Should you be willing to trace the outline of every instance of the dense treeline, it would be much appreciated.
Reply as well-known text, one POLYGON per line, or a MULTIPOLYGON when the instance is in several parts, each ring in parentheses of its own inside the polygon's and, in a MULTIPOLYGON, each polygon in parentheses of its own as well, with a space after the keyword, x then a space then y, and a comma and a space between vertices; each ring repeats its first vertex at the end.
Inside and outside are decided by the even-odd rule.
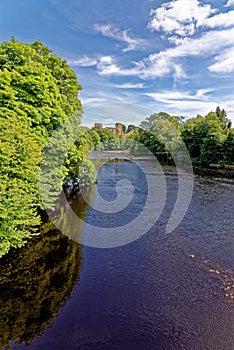
MULTIPOLYGON (((27 238, 36 233, 40 224, 40 218, 37 210, 41 206, 38 187, 39 167, 43 150, 49 137, 59 124, 75 113, 79 124, 82 109, 78 94, 82 87, 78 82, 75 72, 71 70, 66 61, 53 54, 50 49, 38 41, 31 44, 20 43, 13 38, 10 42, 3 42, 0 46, 0 256, 4 254, 12 247, 18 247, 23 245, 27 238)), ((64 164, 63 177, 73 177, 77 180, 83 181, 82 177, 91 182, 94 175, 93 166, 86 156, 88 151, 94 147, 92 140, 96 136, 85 133, 72 147, 64 164)))
POLYGON ((95 147, 96 150, 119 150, 125 148, 125 139, 121 136, 114 135, 112 132, 107 129, 98 129, 94 130, 91 131, 95 131, 98 134, 100 141, 95 147))
POLYGON ((204 117, 199 115, 195 118, 184 120, 184 117, 172 116, 166 113, 162 112, 154 114, 141 123, 134 137, 137 141, 143 144, 148 150, 157 155, 158 159, 164 161, 170 160, 170 153, 168 148, 176 148, 179 137, 183 140, 188 150, 193 163, 199 165, 206 166, 212 163, 219 164, 234 164, 234 130, 231 126, 231 122, 227 117, 226 111, 217 107, 215 112, 210 112, 204 117), (165 147, 166 143, 170 147, 165 147))
POLYGON ((184 117, 171 115, 161 112, 153 114, 140 123, 139 127, 132 125, 124 128, 125 134, 118 136, 114 135, 108 129, 96 129, 96 132, 99 136, 100 141, 94 145, 96 150, 112 150, 127 149, 134 153, 144 153, 148 150, 157 156, 160 161, 167 162, 173 162, 170 152, 176 153, 176 150, 182 140, 185 144, 188 150, 193 163, 197 165, 206 166, 212 163, 223 165, 228 164, 234 164, 234 130, 231 122, 227 117, 226 111, 217 107, 215 112, 211 112, 204 116, 199 115, 195 118, 185 119, 184 117), (126 132, 135 129, 134 134, 127 136, 126 132))

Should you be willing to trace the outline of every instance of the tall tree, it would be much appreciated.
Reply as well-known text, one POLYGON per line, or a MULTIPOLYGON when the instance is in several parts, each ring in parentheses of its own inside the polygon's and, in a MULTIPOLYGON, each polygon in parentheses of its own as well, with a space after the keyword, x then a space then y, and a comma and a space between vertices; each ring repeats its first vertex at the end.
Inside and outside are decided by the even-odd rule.
POLYGON ((40 160, 41 150, 33 138, 29 129, 22 123, 17 120, 16 116, 6 117, 2 118, 0 114, 0 199, 0 256, 6 253, 10 247, 18 247, 23 245, 27 239, 33 235, 34 228, 40 224, 40 220, 37 214, 38 198, 38 165, 40 160))
POLYGON ((228 117, 227 119, 227 114, 225 110, 223 109, 221 110, 219 106, 216 109, 216 115, 218 118, 220 122, 222 129, 227 130, 229 130, 230 129, 232 124, 230 119, 229 121, 228 117))
MULTIPOLYGON (((40 219, 37 214, 37 208, 40 204, 38 184, 38 173, 42 150, 53 130, 63 121, 75 113, 80 115, 82 110, 78 97, 78 93, 81 88, 77 80, 75 72, 71 70, 66 61, 53 54, 50 49, 38 41, 32 44, 21 43, 13 38, 8 42, 3 42, 0 46, 0 178, 0 255, 7 252, 10 247, 21 246, 33 233, 33 228, 40 224, 40 219)), ((60 174, 56 174, 48 180, 54 181, 68 173, 68 169, 60 174)), ((87 150, 83 148, 76 151, 81 153, 82 158, 87 150)), ((64 143, 63 148, 67 146, 65 134, 64 136, 64 143)))
POLYGON ((28 125, 33 128, 34 133, 45 140, 57 126, 71 114, 81 110, 81 104, 78 98, 78 93, 81 88, 77 80, 75 72, 71 70, 67 63, 56 55, 51 53, 51 50, 38 41, 32 44, 25 44, 17 41, 13 38, 10 42, 3 42, 0 46, 0 108, 4 110, 5 108, 16 111, 19 119, 28 125))
POLYGON ((187 120, 183 127, 182 133, 182 137, 190 153, 190 155, 193 161, 206 165, 213 162, 217 163, 223 160, 224 155, 223 152, 224 142, 226 137, 226 133, 221 122, 219 118, 215 112, 210 112, 204 117, 199 115, 195 118, 187 120))

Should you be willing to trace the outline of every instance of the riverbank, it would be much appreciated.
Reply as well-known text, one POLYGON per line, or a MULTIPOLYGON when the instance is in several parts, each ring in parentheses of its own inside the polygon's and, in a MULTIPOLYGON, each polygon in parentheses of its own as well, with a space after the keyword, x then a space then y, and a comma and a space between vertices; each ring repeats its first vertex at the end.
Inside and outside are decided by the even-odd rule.
POLYGON ((211 165, 208 167, 203 167, 195 165, 193 165, 193 170, 195 174, 203 176, 211 176, 225 178, 234 178, 234 167, 232 166, 224 166, 226 167, 218 166, 216 167, 211 165))
POLYGON ((102 151, 92 151, 89 155, 89 159, 93 160, 94 159, 105 159, 109 160, 114 159, 136 160, 144 160, 148 159, 150 160, 154 158, 154 157, 150 152, 145 154, 133 154, 131 153, 127 150, 106 150, 102 151))
MULTIPOLYGON (((110 161, 111 160, 123 160, 123 159, 132 161, 143 160, 150 160, 154 158, 154 156, 150 154, 132 154, 127 150, 106 150, 104 151, 94 151, 89 154, 89 159, 93 160, 95 159, 106 160, 110 161)), ((228 165, 210 164, 209 166, 205 167, 193 163, 193 170, 195 174, 203 176, 211 176, 225 178, 234 178, 234 165, 228 165)), ((166 165, 165 163, 161 165, 166 165)))

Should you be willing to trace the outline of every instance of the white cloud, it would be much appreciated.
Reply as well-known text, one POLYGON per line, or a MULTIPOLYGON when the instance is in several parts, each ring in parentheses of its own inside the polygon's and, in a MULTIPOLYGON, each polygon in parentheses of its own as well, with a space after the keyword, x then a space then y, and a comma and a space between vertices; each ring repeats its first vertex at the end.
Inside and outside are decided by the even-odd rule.
POLYGON ((121 85, 116 85, 117 88, 124 89, 140 89, 144 88, 144 84, 142 83, 138 83, 134 84, 130 83, 126 83, 121 85))
POLYGON ((87 105, 95 103, 102 103, 106 102, 106 99, 104 98, 88 97, 84 97, 82 98, 81 96, 81 100, 82 104, 87 105))
POLYGON ((110 56, 105 56, 101 58, 97 66, 100 75, 137 76, 143 79, 149 79, 157 77, 163 77, 171 74, 177 79, 186 77, 183 67, 180 62, 182 57, 206 57, 211 59, 216 54, 215 63, 209 62, 209 69, 214 72, 234 71, 233 60, 231 56, 234 56, 233 52, 234 46, 234 28, 229 29, 212 31, 204 33, 201 37, 196 39, 188 38, 180 39, 176 46, 165 50, 158 53, 152 54, 143 60, 137 62, 133 62, 132 68, 123 68, 117 64, 115 60, 110 56), (225 58, 225 70, 222 63, 225 58))
MULTIPOLYGON (((226 13, 221 13, 217 15, 211 17, 204 20, 201 24, 203 26, 210 27, 208 28, 222 27, 224 28, 229 27, 234 25, 234 10, 233 10, 226 13)), ((234 0, 233 3, 234 5, 234 0)))
POLYGON ((213 87, 212 89, 210 88, 208 89, 198 89, 196 93, 197 98, 198 97, 201 97, 207 94, 207 93, 215 91, 215 90, 213 87))
POLYGON ((161 104, 165 109, 174 113, 181 114, 185 116, 196 116, 196 114, 200 114, 204 115, 211 111, 216 109, 217 105, 221 102, 214 99, 212 99, 204 95, 208 92, 213 91, 209 89, 205 90, 198 90, 194 95, 188 92, 170 91, 166 91, 154 93, 147 93, 146 95, 150 97, 154 100, 161 104))
POLYGON ((156 93, 152 93, 144 94, 150 97, 157 102, 157 106, 163 110, 169 113, 191 117, 195 117, 198 113, 204 116, 211 111, 215 111, 215 110, 218 105, 226 110, 228 116, 234 123, 234 95, 226 96, 226 99, 219 100, 206 94, 215 90, 211 89, 200 89, 202 90, 197 90, 195 94, 188 92, 172 91, 168 90, 156 93))
POLYGON ((234 5, 234 0, 228 0, 227 4, 224 6, 230 6, 234 5))
POLYGON ((125 52, 133 50, 142 49, 142 46, 146 44, 146 41, 143 39, 135 38, 126 30, 121 31, 121 30, 115 27, 111 24, 107 24, 103 25, 96 24, 94 27, 96 31, 100 33, 104 36, 111 38, 118 41, 124 42, 128 46, 121 51, 125 52))
POLYGON ((97 64, 97 60, 93 58, 91 58, 87 56, 83 56, 83 57, 76 59, 67 59, 68 64, 72 66, 76 66, 87 67, 95 66, 97 64))
POLYGON ((141 69, 139 73, 141 78, 145 79, 157 77, 162 77, 166 76, 170 74, 175 78, 177 79, 186 77, 186 75, 181 64, 177 63, 163 52, 160 53, 155 55, 153 54, 151 55, 142 62, 141 69))
POLYGON ((103 120, 104 124, 109 125, 110 125, 110 124, 114 126, 116 122, 116 120, 112 118, 107 118, 103 117, 102 122, 103 120))
POLYGON ((114 59, 110 56, 105 56, 101 57, 97 65, 98 70, 101 75, 120 75, 120 68, 114 63, 114 59))
POLYGON ((178 64, 169 59, 166 55, 160 55, 156 58, 152 55, 142 61, 137 62, 133 62, 134 66, 131 68, 122 68, 116 64, 114 59, 110 56, 106 56, 102 57, 97 65, 98 71, 99 74, 108 76, 112 75, 121 76, 137 76, 143 79, 153 78, 158 77, 163 77, 171 73, 175 78, 186 77, 182 67, 178 64))
MULTIPOLYGON (((228 12, 218 14, 211 16, 213 13, 217 12, 217 9, 212 9, 210 5, 203 5, 197 0, 177 0, 165 3, 155 10, 151 10, 151 19, 148 25, 148 29, 165 32, 163 33, 174 35, 168 38, 169 42, 179 43, 180 37, 190 36, 194 34, 196 29, 203 27, 214 28, 219 27, 226 28, 234 25, 234 11, 232 10, 228 12)), ((234 5, 234 0, 229 0, 226 6, 234 5)))
POLYGON ((218 73, 229 73, 234 71, 234 47, 232 47, 232 48, 225 51, 215 57, 216 63, 212 64, 209 68, 210 71, 218 73))
POLYGON ((176 47, 165 50, 158 54, 154 55, 154 57, 161 56, 165 54, 172 58, 179 57, 192 56, 209 55, 209 56, 217 52, 221 49, 230 45, 234 45, 234 28, 226 30, 218 31, 211 31, 203 34, 200 38, 196 39, 188 38, 181 39, 179 43, 176 47))
POLYGON ((148 25, 149 29, 158 31, 162 31, 168 34, 176 34, 182 36, 186 36, 193 35, 195 31, 195 27, 201 25, 208 16, 216 10, 211 9, 211 6, 207 4, 205 5, 200 4, 200 2, 196 0, 176 0, 162 4, 159 8, 151 11, 151 19, 148 25))
POLYGON ((139 64, 140 63, 135 63, 133 68, 128 69, 119 67, 115 62, 115 59, 111 56, 103 56, 99 61, 99 62, 97 65, 98 73, 101 75, 105 76, 111 75, 126 76, 130 76, 139 75, 140 70, 138 66, 139 64))
POLYGON ((196 94, 192 94, 188 92, 172 91, 168 90, 160 92, 154 93, 146 93, 146 95, 151 97, 158 101, 167 103, 169 101, 179 101, 188 100, 186 101, 192 100, 194 101, 207 100, 208 97, 205 95, 209 92, 213 91, 213 89, 201 89, 196 92, 196 94))
POLYGON ((222 65, 221 64, 221 60, 225 58, 226 71, 234 71, 233 60, 229 57, 233 55, 234 41, 234 28, 220 31, 211 31, 204 34, 198 39, 187 38, 181 39, 178 43, 178 45, 156 54, 152 54, 149 58, 153 66, 161 60, 172 64, 180 58, 183 57, 199 56, 206 57, 211 57, 216 54, 217 65, 214 67, 211 63, 210 70, 218 72, 218 64, 222 65), (222 53, 225 49, 225 55, 222 53))

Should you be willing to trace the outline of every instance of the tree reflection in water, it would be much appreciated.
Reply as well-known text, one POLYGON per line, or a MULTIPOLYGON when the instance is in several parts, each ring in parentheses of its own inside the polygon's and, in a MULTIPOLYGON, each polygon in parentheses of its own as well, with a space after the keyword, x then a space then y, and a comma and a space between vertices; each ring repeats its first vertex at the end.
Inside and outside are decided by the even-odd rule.
MULTIPOLYGON (((73 289, 79 278, 82 262, 82 250, 81 245, 73 241, 58 231, 54 229, 48 231, 48 224, 43 226, 46 233, 42 233, 38 236, 34 238, 24 247, 18 250, 12 251, 6 256, 0 260, 0 348, 10 349, 11 342, 30 344, 36 336, 42 334, 46 326, 51 324, 61 308, 69 297, 73 289)), ((80 217, 84 219, 87 208, 87 206, 82 197, 76 196, 72 205, 75 211, 79 213, 80 217)))

